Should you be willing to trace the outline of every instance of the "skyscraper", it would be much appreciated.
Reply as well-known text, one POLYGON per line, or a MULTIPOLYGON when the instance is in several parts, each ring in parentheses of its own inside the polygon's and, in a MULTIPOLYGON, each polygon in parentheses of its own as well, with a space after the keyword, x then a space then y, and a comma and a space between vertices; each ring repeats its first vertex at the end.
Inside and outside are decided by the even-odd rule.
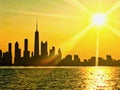
POLYGON ((11 66, 12 64, 12 50, 11 52, 12 48, 12 44, 10 43, 8 43, 8 51, 3 53, 3 65, 7 66, 11 66))
POLYGON ((17 41, 15 44, 15 53, 14 64, 16 65, 20 65, 21 52, 21 49, 19 49, 19 45, 17 41))
POLYGON ((28 39, 24 39, 24 51, 28 51, 28 39))
POLYGON ((58 54, 58 59, 61 60, 62 58, 62 53, 60 48, 59 47, 58 54))
POLYGON ((0 50, 0 67, 2 64, 2 50, 0 50))
POLYGON ((17 41, 15 44, 15 58, 18 59, 21 57, 21 49, 19 49, 19 45, 17 41))
POLYGON ((39 56, 39 36, 38 27, 38 23, 36 21, 36 29, 35 36, 34 49, 34 56, 37 57, 39 56))
POLYGON ((8 51, 11 55, 12 51, 12 44, 10 43, 8 43, 8 51))
POLYGON ((10 63, 12 63, 12 43, 8 43, 8 47, 9 59, 10 63))
POLYGON ((47 45, 47 40, 44 44, 43 40, 41 43, 41 56, 43 57, 47 57, 48 56, 47 45))
POLYGON ((26 58, 30 57, 30 51, 28 51, 28 39, 25 39, 24 42, 24 57, 26 58))
POLYGON ((50 56, 55 56, 55 47, 52 47, 52 49, 50 49, 50 56))
POLYGON ((0 50, 0 58, 2 58, 2 50, 0 50))

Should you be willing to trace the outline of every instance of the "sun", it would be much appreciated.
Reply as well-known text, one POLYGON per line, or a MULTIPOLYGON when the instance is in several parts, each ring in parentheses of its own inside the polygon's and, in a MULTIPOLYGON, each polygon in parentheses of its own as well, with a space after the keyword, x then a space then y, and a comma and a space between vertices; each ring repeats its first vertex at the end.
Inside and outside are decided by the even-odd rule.
POLYGON ((92 18, 92 21, 94 25, 99 26, 104 25, 106 21, 106 19, 105 15, 101 13, 96 13, 98 14, 94 14, 92 18))

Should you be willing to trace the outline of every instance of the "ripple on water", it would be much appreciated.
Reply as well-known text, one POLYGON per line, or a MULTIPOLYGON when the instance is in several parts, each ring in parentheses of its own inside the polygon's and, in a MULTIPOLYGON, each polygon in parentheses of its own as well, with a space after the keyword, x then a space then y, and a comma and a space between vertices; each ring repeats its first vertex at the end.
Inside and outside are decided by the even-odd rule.
POLYGON ((5 89, 14 89, 18 90, 23 89, 38 89, 45 90, 43 89, 56 90, 60 89, 81 90, 113 90, 111 89, 118 90, 116 89, 120 88, 120 68, 118 67, 97 67, 99 68, 93 67, 78 67, 76 68, 38 68, 14 69, 0 69, 0 90, 5 89))

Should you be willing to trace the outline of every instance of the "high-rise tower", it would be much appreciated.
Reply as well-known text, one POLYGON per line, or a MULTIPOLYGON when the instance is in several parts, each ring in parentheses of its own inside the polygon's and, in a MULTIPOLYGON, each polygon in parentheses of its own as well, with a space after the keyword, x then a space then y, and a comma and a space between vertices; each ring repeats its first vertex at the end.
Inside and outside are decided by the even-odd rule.
POLYGON ((2 50, 0 50, 0 58, 2 58, 2 50))
POLYGON ((61 60, 62 58, 62 53, 60 48, 59 47, 58 54, 58 59, 61 60))
POLYGON ((55 56, 55 47, 53 46, 51 50, 50 48, 50 56, 55 56))
POLYGON ((38 27, 38 23, 36 21, 36 29, 35 36, 34 49, 34 56, 37 57, 39 56, 39 36, 38 27))
POLYGON ((9 58, 11 61, 12 63, 12 43, 8 43, 8 46, 9 58))
POLYGON ((28 51, 28 39, 24 39, 24 51, 28 51))
POLYGON ((21 56, 21 49, 19 49, 19 43, 17 41, 15 44, 15 58, 16 60, 20 58, 21 56))
POLYGON ((19 43, 17 41, 15 44, 15 56, 14 61, 14 65, 20 65, 21 63, 21 59, 20 61, 21 55, 21 49, 19 49, 19 43))
POLYGON ((29 58, 30 56, 30 51, 28 51, 28 39, 25 39, 24 42, 24 56, 25 58, 29 58))
POLYGON ((8 43, 8 51, 3 53, 3 55, 2 60, 3 58, 2 64, 6 66, 11 66, 12 64, 12 44, 10 43, 8 43))
POLYGON ((0 50, 0 67, 2 64, 2 50, 0 50))
POLYGON ((41 44, 41 56, 44 58, 48 56, 47 48, 48 46, 47 45, 47 41, 45 42, 42 41, 41 44))
POLYGON ((8 51, 11 55, 12 51, 12 44, 10 43, 8 43, 8 51))

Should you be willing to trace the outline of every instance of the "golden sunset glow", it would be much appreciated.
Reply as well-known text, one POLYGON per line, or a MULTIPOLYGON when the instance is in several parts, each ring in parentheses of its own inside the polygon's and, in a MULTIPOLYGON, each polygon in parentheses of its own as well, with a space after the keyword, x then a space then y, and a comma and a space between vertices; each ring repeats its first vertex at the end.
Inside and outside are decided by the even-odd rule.
MULTIPOLYGON (((36 19, 38 21, 38 25, 40 34, 40 41, 48 41, 48 49, 49 49, 53 46, 57 47, 56 48, 56 54, 59 47, 60 49, 61 47, 62 55, 64 57, 68 54, 78 54, 82 60, 86 58, 90 58, 91 56, 95 56, 99 57, 100 56, 105 57, 106 54, 110 54, 116 59, 120 58, 120 50, 119 52, 120 46, 119 47, 120 37, 120 32, 119 34, 120 26, 120 14, 119 16, 120 10, 120 1, 118 0, 64 0, 55 0, 51 1, 47 0, 36 0, 34 1, 30 0, 0 0, 0 47, 3 51, 7 51, 7 46, 8 42, 12 42, 12 49, 14 49, 14 46, 15 42, 18 41, 23 54, 24 44, 24 38, 28 38, 29 45, 29 49, 30 51, 34 51, 34 36, 36 19), (100 30, 99 35, 97 33, 97 29, 100 30), (102 26, 97 28, 93 26, 102 26)), ((13 51, 13 56, 14 54, 14 50, 13 51)))
POLYGON ((88 89, 92 90, 93 88, 94 90, 107 90, 109 88, 107 87, 110 84, 106 83, 107 79, 111 77, 110 75, 107 74, 110 73, 110 69, 106 67, 106 68, 98 68, 97 66, 96 68, 90 68, 90 69, 88 69, 88 73, 90 71, 94 72, 90 74, 87 74, 88 77, 89 77, 90 81, 88 80, 88 82, 86 81, 88 86, 88 89), (106 68, 107 68, 107 69, 106 68))

